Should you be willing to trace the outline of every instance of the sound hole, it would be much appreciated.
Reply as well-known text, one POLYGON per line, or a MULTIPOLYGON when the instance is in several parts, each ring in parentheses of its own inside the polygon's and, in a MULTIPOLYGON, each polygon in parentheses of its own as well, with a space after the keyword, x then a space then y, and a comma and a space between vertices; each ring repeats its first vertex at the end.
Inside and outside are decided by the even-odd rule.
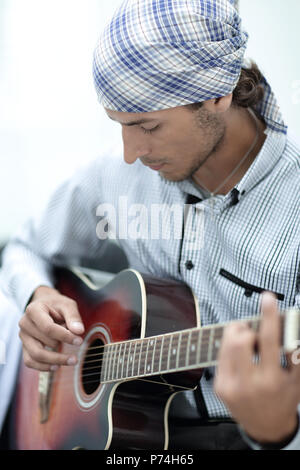
POLYGON ((82 383, 84 391, 87 395, 91 395, 96 391, 100 384, 101 380, 101 372, 103 351, 103 347, 104 343, 98 338, 90 344, 87 350, 82 369, 82 383))

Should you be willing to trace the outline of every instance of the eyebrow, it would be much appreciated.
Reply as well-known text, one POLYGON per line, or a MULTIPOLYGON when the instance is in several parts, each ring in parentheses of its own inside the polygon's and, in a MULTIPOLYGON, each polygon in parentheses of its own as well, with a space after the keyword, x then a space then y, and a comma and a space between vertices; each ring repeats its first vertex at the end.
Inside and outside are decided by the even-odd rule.
POLYGON ((112 120, 121 124, 121 125, 128 126, 133 126, 142 124, 150 122, 154 120, 154 118, 147 118, 135 121, 129 122, 122 122, 118 121, 110 116, 108 114, 108 117, 112 120))

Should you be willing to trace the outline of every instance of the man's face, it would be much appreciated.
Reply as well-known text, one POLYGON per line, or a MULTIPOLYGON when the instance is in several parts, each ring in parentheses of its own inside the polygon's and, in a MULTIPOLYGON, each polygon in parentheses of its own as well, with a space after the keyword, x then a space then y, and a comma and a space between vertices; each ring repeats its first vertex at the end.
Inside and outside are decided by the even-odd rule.
POLYGON ((165 110, 146 113, 131 113, 106 110, 108 116, 122 125, 122 133, 124 148, 124 160, 131 165, 139 158, 144 165, 151 167, 155 171, 159 171, 162 177, 171 181, 182 181, 191 177, 209 158, 213 158, 214 153, 219 147, 223 140, 225 133, 225 124, 220 114, 213 114, 207 110, 205 104, 198 111, 192 111, 184 106, 165 110))

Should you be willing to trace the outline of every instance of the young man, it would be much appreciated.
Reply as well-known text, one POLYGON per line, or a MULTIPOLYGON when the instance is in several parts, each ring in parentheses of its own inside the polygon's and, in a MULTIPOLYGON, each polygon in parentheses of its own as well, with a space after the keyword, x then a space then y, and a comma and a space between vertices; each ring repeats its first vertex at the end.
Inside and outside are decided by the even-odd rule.
MULTIPOLYGON (((210 369, 201 381, 201 400, 206 418, 192 429, 194 449, 208 448, 217 441, 215 448, 300 448, 297 407, 300 402, 300 368, 291 361, 285 369, 280 364, 280 321, 278 312, 292 306, 300 306, 299 277, 299 151, 289 139, 271 88, 256 67, 243 66, 248 35, 242 29, 239 14, 228 0, 128 0, 123 2, 99 40, 95 55, 94 73, 98 96, 109 118, 121 124, 124 147, 124 162, 98 161, 76 175, 57 190, 41 220, 30 221, 12 240, 5 252, 2 276, 7 291, 25 312, 20 322, 24 359, 28 366, 40 370, 55 370, 61 365, 74 365, 78 358, 47 350, 62 342, 80 344, 84 330, 77 305, 54 289, 51 269, 54 264, 87 264, 97 259, 105 237, 104 225, 114 231, 132 266, 141 271, 186 282, 197 295, 203 325, 228 322, 264 313, 261 326, 257 334, 244 324, 234 323, 227 327, 220 350, 218 370, 210 369), (153 236, 153 222, 145 218, 141 232, 123 229, 138 203, 149 215, 154 207, 161 207, 163 221, 167 221, 174 206, 181 207, 181 220, 167 236, 153 236), (111 213, 104 214, 99 205, 109 203, 119 216, 115 219, 111 213), (230 416, 239 425, 222 426, 230 416), (255 363, 252 358, 257 349, 261 360, 255 363), (124 197, 129 211, 124 215, 124 197)), ((177 442, 186 447, 191 445, 190 437, 184 444, 185 429, 177 442)))

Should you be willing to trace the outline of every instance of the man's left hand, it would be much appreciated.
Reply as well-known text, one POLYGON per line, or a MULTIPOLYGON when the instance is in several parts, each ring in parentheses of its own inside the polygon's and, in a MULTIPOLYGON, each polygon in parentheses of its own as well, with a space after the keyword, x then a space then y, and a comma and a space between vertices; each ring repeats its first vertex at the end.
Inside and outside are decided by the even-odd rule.
POLYGON ((281 343, 281 324, 275 295, 265 291, 262 295, 262 318, 258 333, 254 332, 248 324, 236 322, 226 326, 220 350, 218 365, 214 386, 216 393, 229 409, 233 417, 250 437, 258 442, 267 443, 274 443, 283 441, 295 431, 298 423, 297 406, 300 401, 300 367, 289 362, 289 367, 284 369, 280 363, 281 343), (258 349, 259 361, 254 361, 254 354, 258 349))

